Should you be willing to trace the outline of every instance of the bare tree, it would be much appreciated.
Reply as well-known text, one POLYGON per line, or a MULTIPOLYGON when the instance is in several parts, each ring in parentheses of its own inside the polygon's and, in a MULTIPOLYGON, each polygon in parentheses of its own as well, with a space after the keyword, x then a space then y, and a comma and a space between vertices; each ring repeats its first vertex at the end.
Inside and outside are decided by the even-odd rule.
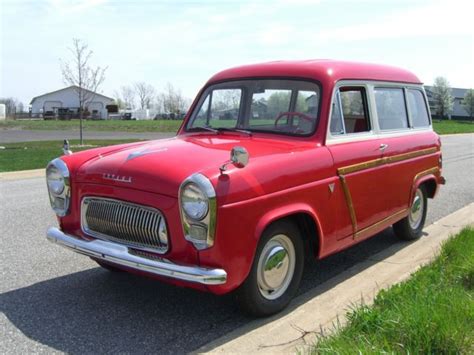
POLYGON ((163 109, 165 112, 179 115, 186 112, 190 104, 190 100, 184 97, 179 89, 175 89, 171 83, 167 83, 163 93, 160 96, 159 100, 161 101, 163 109))
POLYGON ((150 108, 152 102, 155 95, 155 90, 153 86, 144 82, 138 82, 136 83, 135 84, 135 91, 138 97, 139 103, 141 109, 146 109, 150 108))
POLYGON ((471 122, 473 121, 474 109, 474 90, 472 89, 468 89, 463 99, 462 104, 462 105, 468 114, 469 114, 471 122))
POLYGON ((84 112, 88 109, 88 105, 93 101, 98 89, 105 79, 105 72, 108 67, 94 67, 90 66, 89 61, 93 53, 88 47, 88 45, 80 40, 75 38, 73 41, 73 46, 69 50, 71 53, 72 59, 68 62, 62 62, 61 65, 63 80, 66 84, 74 87, 78 97, 79 105, 80 129, 80 144, 83 145, 83 122, 84 112))
POLYGON ((443 77, 437 77, 434 82, 433 89, 433 93, 434 105, 435 113, 441 118, 448 116, 452 109, 453 105, 453 98, 451 94, 451 88, 449 83, 447 79, 443 77))
POLYGON ((20 102, 15 98, 11 97, 7 98, 0 98, 0 102, 1 104, 5 104, 5 113, 7 117, 11 117, 15 115, 18 110, 20 102))
POLYGON ((122 99, 125 104, 127 109, 133 109, 135 106, 135 93, 134 89, 130 86, 126 85, 128 86, 122 86, 121 89, 121 95, 122 99))
POLYGON ((133 109, 135 105, 135 93, 134 89, 130 86, 124 85, 126 86, 121 86, 120 91, 116 91, 114 92, 114 96, 116 100, 119 107, 119 108, 124 109, 133 109))

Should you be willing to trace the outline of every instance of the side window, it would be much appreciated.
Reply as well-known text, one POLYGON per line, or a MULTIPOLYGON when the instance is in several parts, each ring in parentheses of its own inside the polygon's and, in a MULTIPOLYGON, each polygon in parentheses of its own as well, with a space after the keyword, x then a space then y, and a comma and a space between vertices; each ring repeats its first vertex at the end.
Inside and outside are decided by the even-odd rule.
POLYGON ((399 88, 375 88, 374 91, 376 107, 380 130, 388 130, 408 128, 408 120, 404 96, 403 89, 399 88))
POLYGON ((330 125, 331 134, 336 135, 366 132, 370 131, 370 122, 368 114, 367 103, 365 89, 361 87, 344 87, 339 89, 334 98, 332 114, 330 125))
POLYGON ((414 128, 422 127, 426 127, 430 125, 430 121, 425 101, 423 94, 420 90, 414 89, 407 89, 407 100, 409 108, 410 114, 414 128))

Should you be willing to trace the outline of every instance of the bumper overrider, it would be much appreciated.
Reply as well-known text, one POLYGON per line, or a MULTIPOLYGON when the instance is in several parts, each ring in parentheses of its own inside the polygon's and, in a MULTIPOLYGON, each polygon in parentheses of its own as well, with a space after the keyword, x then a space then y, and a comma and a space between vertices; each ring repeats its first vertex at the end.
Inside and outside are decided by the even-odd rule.
POLYGON ((90 257, 144 272, 179 280, 207 285, 217 285, 224 284, 227 279, 227 273, 222 269, 212 269, 193 266, 187 266, 176 264, 166 259, 154 260, 131 254, 126 246, 116 243, 97 239, 90 241, 84 240, 64 233, 57 228, 50 228, 47 233, 47 239, 52 242, 79 253, 90 257))

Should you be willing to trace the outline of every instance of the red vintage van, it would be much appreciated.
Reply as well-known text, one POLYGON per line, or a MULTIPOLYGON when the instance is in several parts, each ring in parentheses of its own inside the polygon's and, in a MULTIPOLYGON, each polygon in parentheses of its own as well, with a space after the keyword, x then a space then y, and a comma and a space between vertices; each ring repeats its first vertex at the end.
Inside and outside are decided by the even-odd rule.
POLYGON ((295 294, 301 279, 305 256, 324 257, 355 244, 391 226, 399 238, 410 240, 420 237, 425 220, 428 198, 433 198, 444 180, 441 174, 442 160, 440 138, 433 132, 426 96, 420 80, 408 71, 388 66, 327 60, 283 61, 243 66, 223 71, 211 78, 197 96, 175 138, 105 147, 63 156, 52 161, 47 168, 47 181, 51 205, 58 217, 60 228, 50 228, 47 234, 48 240, 90 257, 103 267, 114 271, 123 270, 218 294, 234 291, 243 310, 259 316, 270 315, 283 309, 295 294))

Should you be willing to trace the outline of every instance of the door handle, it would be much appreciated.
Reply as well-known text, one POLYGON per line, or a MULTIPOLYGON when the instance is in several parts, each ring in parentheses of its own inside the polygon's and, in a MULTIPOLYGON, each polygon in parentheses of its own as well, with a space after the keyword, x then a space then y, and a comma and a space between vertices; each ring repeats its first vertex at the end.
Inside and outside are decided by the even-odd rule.
POLYGON ((387 147, 388 149, 388 144, 382 144, 384 143, 380 144, 379 149, 383 152, 387 147))

